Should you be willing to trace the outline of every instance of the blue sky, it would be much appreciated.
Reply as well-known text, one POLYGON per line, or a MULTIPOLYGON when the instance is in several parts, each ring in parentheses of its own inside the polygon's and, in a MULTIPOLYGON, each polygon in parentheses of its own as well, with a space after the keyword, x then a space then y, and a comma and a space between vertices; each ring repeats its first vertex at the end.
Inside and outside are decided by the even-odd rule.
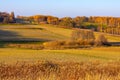
POLYGON ((51 15, 61 17, 68 16, 72 17, 79 16, 112 16, 119 17, 120 15, 120 0, 0 0, 0 11, 4 11, 9 12, 14 11, 16 15, 20 15, 27 16, 38 14, 51 15))

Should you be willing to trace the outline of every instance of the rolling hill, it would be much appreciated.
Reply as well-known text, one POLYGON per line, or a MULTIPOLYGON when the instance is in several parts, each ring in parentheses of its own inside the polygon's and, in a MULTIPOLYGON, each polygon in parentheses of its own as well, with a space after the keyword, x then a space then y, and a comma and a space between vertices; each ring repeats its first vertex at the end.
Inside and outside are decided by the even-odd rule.
MULTIPOLYGON (((0 40, 5 41, 42 41, 57 40, 63 40, 70 39, 72 31, 73 31, 72 29, 68 29, 60 28, 56 26, 50 25, 0 25, 0 40)), ((95 36, 98 36, 100 34, 104 34, 108 40, 108 41, 113 42, 120 42, 120 36, 117 36, 104 33, 95 32, 95 36)))

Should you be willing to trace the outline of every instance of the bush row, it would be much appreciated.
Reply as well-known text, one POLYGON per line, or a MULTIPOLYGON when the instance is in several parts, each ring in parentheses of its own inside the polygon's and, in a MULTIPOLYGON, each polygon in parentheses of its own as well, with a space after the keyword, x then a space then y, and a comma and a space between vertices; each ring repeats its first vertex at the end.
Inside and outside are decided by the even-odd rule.
POLYGON ((94 45, 94 41, 93 40, 87 41, 89 40, 67 40, 65 41, 55 41, 47 42, 43 43, 44 48, 47 49, 68 49, 75 48, 73 49, 79 48, 83 48, 88 47, 94 45))
POLYGON ((39 44, 16 44, 18 43, 14 44, 16 43, 12 44, 13 43, 5 45, 8 47, 17 48, 32 49, 39 49, 40 50, 44 48, 43 45, 39 44))
MULTIPOLYGON (((72 49, 85 48, 89 48, 95 46, 106 46, 107 45, 108 47, 109 44, 106 39, 102 38, 103 39, 99 39, 93 40, 94 39, 86 40, 88 39, 84 40, 79 39, 77 40, 71 40, 57 41, 44 42, 43 44, 9 44, 5 46, 17 48, 34 49, 40 50, 45 49, 72 49)), ((101 35, 100 38, 102 37, 101 35)))

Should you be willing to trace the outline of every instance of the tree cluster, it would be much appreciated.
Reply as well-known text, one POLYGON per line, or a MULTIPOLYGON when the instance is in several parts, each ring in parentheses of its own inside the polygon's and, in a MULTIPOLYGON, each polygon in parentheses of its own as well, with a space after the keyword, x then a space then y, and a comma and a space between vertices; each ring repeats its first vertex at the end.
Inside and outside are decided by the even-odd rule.
POLYGON ((78 29, 77 29, 73 31, 71 35, 72 40, 94 40, 95 38, 93 31, 91 30, 78 29))
POLYGON ((84 44, 88 44, 97 46, 101 46, 105 45, 109 46, 110 44, 108 42, 106 37, 102 34, 101 34, 96 37, 94 36, 94 32, 91 30, 81 29, 77 29, 73 31, 71 35, 72 40, 82 42, 84 42, 84 44))
POLYGON ((0 23, 15 23, 15 17, 14 12, 9 13, 11 14, 4 12, 0 12, 0 23))

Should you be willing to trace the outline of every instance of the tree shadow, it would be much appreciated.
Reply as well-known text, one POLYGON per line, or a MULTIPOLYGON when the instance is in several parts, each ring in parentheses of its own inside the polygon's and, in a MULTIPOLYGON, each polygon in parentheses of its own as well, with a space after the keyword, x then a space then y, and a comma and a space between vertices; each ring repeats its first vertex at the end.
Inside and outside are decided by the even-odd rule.
POLYGON ((36 38, 27 38, 22 36, 15 32, 4 30, 0 30, 0 47, 5 47, 6 44, 13 43, 25 43, 38 42, 42 42, 49 41, 51 40, 43 39, 38 38, 40 39, 36 38))
POLYGON ((113 46, 120 46, 120 42, 111 42, 109 43, 113 46))

